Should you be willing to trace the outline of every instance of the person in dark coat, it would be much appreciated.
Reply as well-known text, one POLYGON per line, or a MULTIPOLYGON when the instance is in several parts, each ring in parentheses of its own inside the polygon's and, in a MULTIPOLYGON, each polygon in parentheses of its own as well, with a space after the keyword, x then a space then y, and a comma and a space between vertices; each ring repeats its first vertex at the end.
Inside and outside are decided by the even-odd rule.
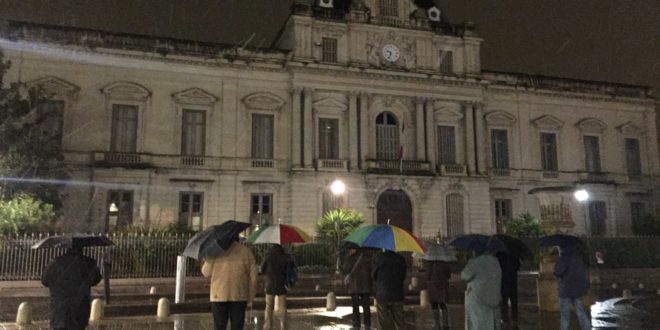
POLYGON ((364 315, 364 325, 366 330, 371 329, 370 302, 370 296, 372 289, 371 268, 372 258, 372 254, 369 250, 365 249, 350 248, 347 253, 342 264, 342 273, 344 276, 344 283, 347 287, 347 291, 351 295, 353 311, 353 328, 360 329, 361 324, 359 307, 362 306, 364 315))
POLYGON ((82 330, 86 328, 90 316, 91 288, 100 282, 102 277, 94 259, 83 255, 81 246, 74 246, 63 255, 56 258, 49 264, 42 275, 41 281, 44 286, 49 288, 51 300, 50 305, 50 329, 82 330))
POLYGON ((445 328, 449 328, 447 306, 449 287, 449 282, 451 275, 451 270, 449 265, 446 261, 436 260, 424 260, 424 265, 427 290, 433 313, 436 329, 445 328))
POLYGON ((372 279, 374 283, 375 291, 375 295, 377 302, 377 315, 381 330, 401 330, 406 328, 404 316, 404 282, 406 278, 407 265, 403 256, 391 251, 386 251, 377 255, 373 261, 372 270, 372 279))
POLYGON ((501 294, 502 298, 501 307, 501 315, 504 323, 509 323, 511 320, 511 326, 515 328, 517 327, 518 315, 518 302, 517 298, 518 278, 518 272, 520 268, 520 259, 519 257, 508 252, 498 252, 496 256, 499 262, 502 273, 501 286, 501 294), (511 317, 509 320, 509 303, 511 307, 511 317))
POLYGON ((560 257, 555 266, 554 271, 554 275, 560 279, 559 287, 560 307, 561 316, 560 325, 560 330, 568 330, 570 325, 570 308, 571 304, 575 306, 577 317, 580 324, 580 328, 584 330, 591 329, 591 321, 585 310, 583 298, 587 292, 589 285, 587 277, 587 268, 581 257, 576 253, 574 247, 562 247, 560 257))
POLYGON ((293 262, 293 258, 289 254, 285 252, 282 246, 278 244, 274 244, 270 249, 261 268, 261 272, 265 277, 264 284, 265 286, 266 304, 264 325, 263 329, 267 330, 272 328, 274 306, 276 298, 279 301, 280 323, 281 330, 286 328, 286 303, 287 283, 287 266, 293 262))

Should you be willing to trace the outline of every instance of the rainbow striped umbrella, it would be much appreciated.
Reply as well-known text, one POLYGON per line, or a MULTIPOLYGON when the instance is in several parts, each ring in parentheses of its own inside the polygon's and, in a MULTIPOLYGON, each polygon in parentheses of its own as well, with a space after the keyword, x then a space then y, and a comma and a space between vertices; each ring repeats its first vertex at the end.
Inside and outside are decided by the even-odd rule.
POLYGON ((404 229, 392 225, 378 224, 376 225, 370 225, 356 229, 348 236, 344 240, 354 243, 362 247, 367 247, 391 250, 395 252, 400 252, 404 251, 415 252, 423 254, 425 250, 424 244, 416 237, 404 229))
POLYGON ((252 234, 247 238, 247 242, 254 244, 280 244, 305 243, 311 241, 311 237, 301 229, 295 226, 282 224, 277 224, 273 225, 268 225, 261 228, 252 234))

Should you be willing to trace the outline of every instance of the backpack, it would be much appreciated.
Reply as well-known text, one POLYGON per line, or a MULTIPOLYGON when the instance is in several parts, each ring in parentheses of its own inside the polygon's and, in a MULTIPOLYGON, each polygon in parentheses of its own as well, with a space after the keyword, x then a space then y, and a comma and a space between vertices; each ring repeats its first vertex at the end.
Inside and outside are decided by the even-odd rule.
POLYGON ((286 281, 285 286, 289 289, 295 285, 298 279, 298 273, 296 264, 292 261, 286 264, 286 281))

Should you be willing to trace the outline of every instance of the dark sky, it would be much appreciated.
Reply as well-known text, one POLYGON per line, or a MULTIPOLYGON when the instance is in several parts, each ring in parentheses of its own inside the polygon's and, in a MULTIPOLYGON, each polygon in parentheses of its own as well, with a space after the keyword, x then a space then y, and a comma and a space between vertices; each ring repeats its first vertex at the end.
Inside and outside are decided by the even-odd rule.
MULTIPOLYGON (((454 24, 468 19, 476 23, 480 34, 484 39, 481 58, 483 68, 490 70, 532 73, 591 80, 609 81, 652 86, 660 93, 660 0, 443 0, 446 14, 454 24)), ((0 17, 35 22, 57 24, 206 41, 229 43, 240 42, 255 34, 251 44, 255 46, 269 44, 287 19, 291 0, 0 0, 0 17)))

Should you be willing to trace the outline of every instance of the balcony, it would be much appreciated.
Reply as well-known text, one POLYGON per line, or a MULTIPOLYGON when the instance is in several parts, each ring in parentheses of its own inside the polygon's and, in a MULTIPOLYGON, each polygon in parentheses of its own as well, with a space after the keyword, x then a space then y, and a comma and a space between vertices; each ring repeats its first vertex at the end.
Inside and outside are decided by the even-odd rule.
POLYGON ((578 181, 581 183, 612 183, 614 182, 610 177, 608 173, 604 172, 579 172, 578 175, 578 181))
POLYGON ((316 165, 317 171, 348 171, 348 161, 340 159, 316 159, 316 165))
POLYGON ((558 179, 559 175, 559 172, 557 171, 544 170, 542 173, 542 178, 545 179, 558 179))
POLYGON ((182 156, 180 157, 181 165, 188 166, 197 167, 206 165, 205 164, 205 157, 203 156, 182 156))
POLYGON ((250 167, 252 168, 267 169, 271 169, 275 168, 275 160, 273 159, 251 159, 250 162, 250 167))
POLYGON ((367 167, 367 171, 371 173, 388 174, 422 175, 432 175, 432 171, 430 163, 422 161, 404 160, 403 161, 397 160, 367 160, 366 163, 367 167))
POLYGON ((149 167, 149 165, 143 154, 134 153, 112 152, 94 152, 92 158, 93 163, 98 166, 118 167, 137 168, 142 168, 149 167))
POLYGON ((467 176, 467 170, 466 165, 462 164, 442 164, 438 167, 440 167, 440 174, 443 176, 467 176))
POLYGON ((507 177, 511 176, 511 170, 507 168, 493 168, 489 169, 490 176, 501 177, 507 177))

